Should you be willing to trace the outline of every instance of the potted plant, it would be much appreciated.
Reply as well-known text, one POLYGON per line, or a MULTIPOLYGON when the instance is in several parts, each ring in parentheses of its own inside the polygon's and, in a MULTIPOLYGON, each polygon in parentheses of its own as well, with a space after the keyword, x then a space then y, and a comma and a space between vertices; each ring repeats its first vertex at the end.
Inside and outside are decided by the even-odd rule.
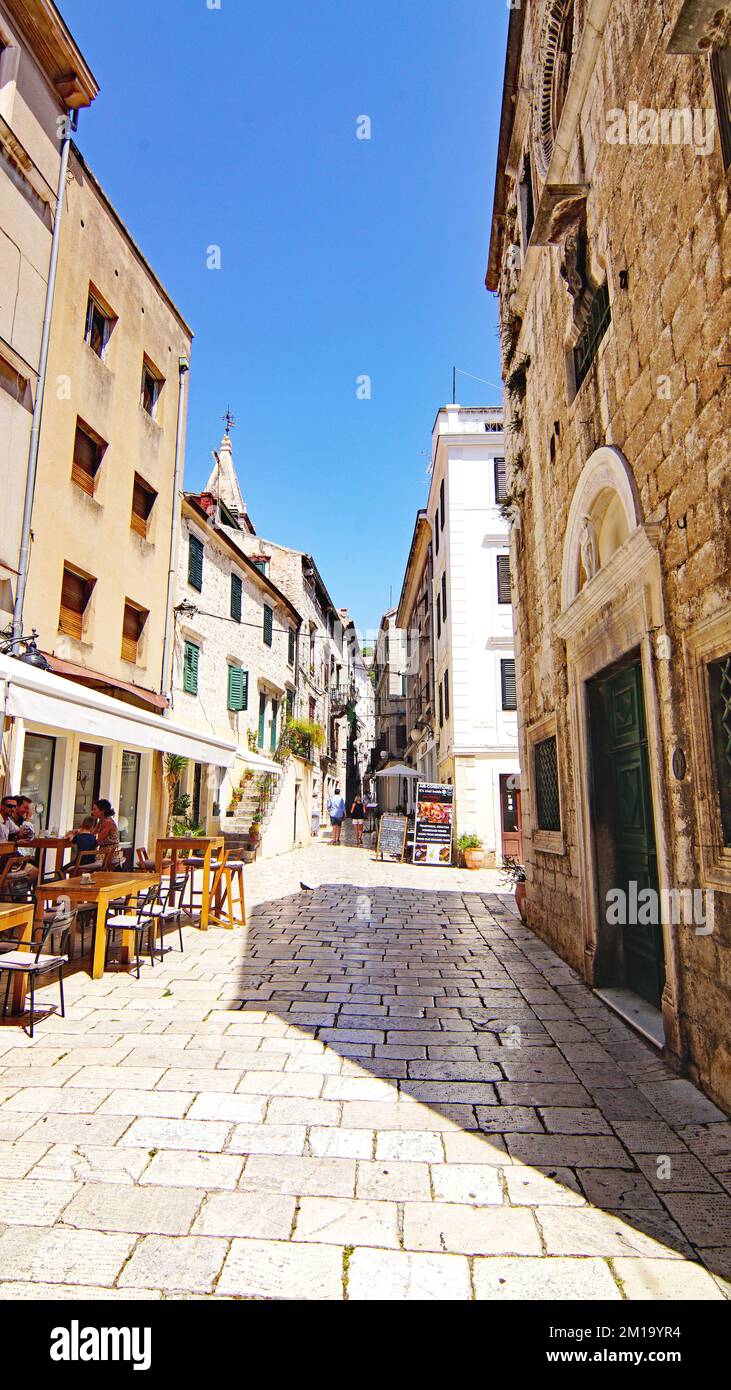
POLYGON ((457 847, 463 858, 466 867, 472 871, 484 866, 484 854, 483 843, 480 838, 473 834, 464 834, 457 840, 457 847))
POLYGON ((256 842, 260 839, 261 833, 262 812, 259 808, 253 813, 252 821, 249 832, 250 837, 252 841, 256 842))
POLYGON ((524 866, 516 859, 510 856, 503 857, 502 870, 505 882, 511 884, 514 888, 516 905, 520 914, 521 920, 525 922, 526 918, 525 900, 526 896, 526 874, 524 866))

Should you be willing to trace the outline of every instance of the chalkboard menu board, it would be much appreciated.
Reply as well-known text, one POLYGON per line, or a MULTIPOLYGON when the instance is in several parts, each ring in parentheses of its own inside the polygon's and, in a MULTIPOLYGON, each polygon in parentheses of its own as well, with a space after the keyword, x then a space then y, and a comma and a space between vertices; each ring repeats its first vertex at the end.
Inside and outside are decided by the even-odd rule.
POLYGON ((380 817, 377 847, 377 857, 382 858, 386 856, 397 859, 403 862, 405 851, 407 828, 407 817, 393 814, 385 814, 380 817))
POLYGON ((417 789, 417 797, 413 860, 414 864, 423 864, 449 866, 452 860, 453 805, 453 786, 430 784, 419 782, 417 789))

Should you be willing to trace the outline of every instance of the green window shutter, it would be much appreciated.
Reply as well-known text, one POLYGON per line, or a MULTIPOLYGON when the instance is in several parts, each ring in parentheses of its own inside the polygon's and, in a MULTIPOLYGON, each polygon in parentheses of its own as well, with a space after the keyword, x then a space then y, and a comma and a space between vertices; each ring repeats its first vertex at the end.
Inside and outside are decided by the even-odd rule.
POLYGON ((231 618, 238 622, 241 622, 242 614, 242 579, 237 575, 232 572, 231 579, 231 595, 230 614, 231 618))
POLYGON ((288 635, 288 664, 293 666, 295 662, 295 631, 290 627, 288 635))
POLYGON ((240 711, 245 708, 244 697, 244 680, 245 674, 240 667, 228 666, 228 709, 232 711, 240 711))
POLYGON ((186 692, 194 695, 198 694, 198 670, 200 649, 196 644, 186 641, 184 648, 183 675, 183 688, 186 692))
POLYGON ((189 540, 188 571, 188 583, 201 593, 203 581, 203 565, 204 547, 202 543, 197 537, 190 535, 189 540))
POLYGON ((271 647, 273 642, 273 610, 265 603, 263 615, 263 639, 266 645, 271 647))

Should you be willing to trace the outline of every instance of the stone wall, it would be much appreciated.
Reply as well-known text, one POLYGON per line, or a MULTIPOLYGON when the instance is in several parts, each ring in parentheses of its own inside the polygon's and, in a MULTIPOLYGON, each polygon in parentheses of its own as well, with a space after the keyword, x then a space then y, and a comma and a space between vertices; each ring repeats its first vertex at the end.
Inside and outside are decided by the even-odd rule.
MULTIPOLYGON (((516 631, 530 924, 580 971, 587 968, 580 843, 575 801, 577 778, 566 645, 553 629, 562 609, 561 579, 569 506, 582 470, 595 451, 607 444, 622 452, 634 481, 639 521, 650 529, 656 524, 666 645, 647 645, 657 704, 659 745, 656 816, 667 828, 668 879, 677 888, 713 887, 703 827, 704 803, 713 772, 699 754, 698 729, 706 713, 693 696, 688 645, 708 619, 728 622, 731 581, 729 426, 729 325, 731 321, 731 224, 728 219, 729 185, 717 136, 711 151, 684 144, 609 143, 609 111, 638 109, 715 111, 708 56, 669 54, 667 46, 681 7, 680 1, 622 0, 591 6, 583 9, 607 12, 560 182, 586 186, 585 223, 588 274, 595 287, 607 280, 612 320, 587 377, 575 393, 570 356, 577 334, 576 307, 561 271, 572 273, 571 255, 559 225, 552 243, 529 249, 521 228, 519 175, 525 151, 536 154, 528 103, 519 100, 506 173, 499 285, 505 377, 528 356, 527 390, 508 393, 507 405, 518 426, 506 434, 510 484, 520 519, 512 538, 513 575, 517 583, 516 631), (538 721, 555 715, 563 809, 563 852, 545 852, 535 846, 528 730, 538 721), (689 771, 680 781, 669 768, 674 750, 683 750, 689 771), (509 257, 510 245, 522 246, 520 257, 509 257)), ((731 1101, 731 911, 727 889, 716 893, 714 930, 708 935, 676 927, 667 968, 676 1036, 666 1036, 669 1049, 719 1100, 731 1101)), ((518 87, 539 90, 541 39, 547 6, 543 0, 527 3, 518 87)), ((539 212, 543 189, 533 161, 533 198, 539 212)))

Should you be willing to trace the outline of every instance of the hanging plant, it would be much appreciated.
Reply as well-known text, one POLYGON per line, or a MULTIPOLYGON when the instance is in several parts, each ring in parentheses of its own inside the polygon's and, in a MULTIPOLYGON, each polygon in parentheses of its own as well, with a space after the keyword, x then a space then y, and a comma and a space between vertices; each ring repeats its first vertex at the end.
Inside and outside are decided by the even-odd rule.
POLYGON ((519 361, 506 379, 505 385, 507 393, 511 400, 521 400, 525 397, 527 389, 527 374, 531 364, 530 356, 524 356, 519 361))
POLYGON ((510 364, 516 352, 523 321, 519 315, 510 312, 503 320, 499 329, 499 335, 503 356, 503 360, 506 367, 510 364))

